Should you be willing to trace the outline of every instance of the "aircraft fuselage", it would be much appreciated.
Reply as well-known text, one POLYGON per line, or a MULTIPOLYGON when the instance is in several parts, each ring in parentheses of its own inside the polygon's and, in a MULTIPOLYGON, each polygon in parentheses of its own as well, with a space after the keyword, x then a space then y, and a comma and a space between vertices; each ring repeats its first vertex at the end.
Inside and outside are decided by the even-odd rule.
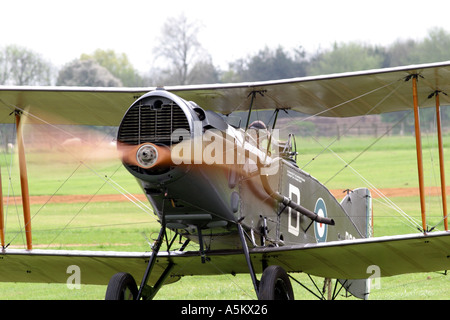
POLYGON ((127 111, 119 128, 118 141, 120 145, 142 146, 146 163, 139 162, 140 155, 136 155, 137 161, 124 161, 124 165, 137 179, 159 219, 169 228, 194 241, 199 241, 199 232, 206 249, 232 249, 241 247, 236 225, 240 223, 248 235, 248 242, 254 246, 282 246, 288 244, 303 244, 339 240, 364 236, 341 205, 321 183, 307 173, 299 169, 294 160, 278 155, 275 137, 268 138, 271 133, 254 129, 243 130, 229 125, 224 117, 212 112, 205 111, 193 102, 188 102, 164 90, 157 90, 140 97, 127 111), (335 221, 335 225, 315 221, 273 197, 263 185, 261 175, 265 175, 270 186, 277 193, 311 211, 314 215, 335 221), (166 148, 172 155, 171 162, 159 161, 160 148, 166 148), (271 144, 267 153, 267 140, 271 144))

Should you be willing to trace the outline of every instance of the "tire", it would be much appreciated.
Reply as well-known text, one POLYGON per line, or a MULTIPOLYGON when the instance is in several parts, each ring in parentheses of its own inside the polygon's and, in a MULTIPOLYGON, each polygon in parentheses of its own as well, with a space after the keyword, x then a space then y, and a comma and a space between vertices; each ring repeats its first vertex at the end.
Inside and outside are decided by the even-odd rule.
POLYGON ((137 286, 135 281, 133 277, 129 273, 125 273, 121 272, 116 274, 112 276, 108 284, 105 296, 105 300, 134 300, 137 298, 138 292, 137 286))
POLYGON ((294 300, 294 296, 292 286, 289 277, 283 268, 279 266, 273 265, 266 268, 263 273, 261 279, 259 287, 259 300, 294 300))

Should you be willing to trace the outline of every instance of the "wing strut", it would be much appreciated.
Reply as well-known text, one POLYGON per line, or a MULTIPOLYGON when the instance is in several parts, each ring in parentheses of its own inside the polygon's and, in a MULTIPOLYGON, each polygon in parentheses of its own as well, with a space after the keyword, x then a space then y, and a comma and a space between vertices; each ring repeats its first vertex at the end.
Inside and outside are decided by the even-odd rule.
POLYGON ((252 261, 250 256, 247 244, 242 226, 238 223, 237 226, 244 253, 249 271, 255 291, 256 294, 258 298, 260 297, 259 288, 258 282, 256 276, 252 261))
POLYGON ((2 248, 5 248, 5 244, 4 217, 4 211, 2 185, 1 170, 0 172, 0 234, 1 244, 2 248))
POLYGON ((448 231, 448 220, 446 192, 445 172, 444 163, 443 143, 442 138, 441 125, 440 106, 439 93, 442 92, 438 90, 429 96, 430 98, 435 95, 436 107, 436 118, 437 126, 438 140, 439 156, 440 170, 441 186, 442 202, 443 206, 444 226, 446 231, 448 231))
POLYGON ((412 78, 413 96, 415 127, 416 148, 417 158, 418 171, 419 185, 420 198, 421 210, 422 224, 423 232, 426 232, 426 212, 425 199, 424 186, 423 165, 421 135, 419 116, 418 99, 418 93, 417 84, 418 74, 414 74, 410 76, 412 78))
POLYGON ((247 119, 245 129, 245 131, 247 131, 250 121, 252 110, 256 96, 257 93, 264 97, 264 92, 265 94, 266 90, 253 90, 248 96, 252 95, 251 96, 251 99, 249 107, 247 119))
POLYGON ((20 125, 22 112, 17 110, 16 109, 15 115, 17 135, 18 152, 20 173, 21 190, 24 219, 27 247, 28 251, 32 249, 32 233, 31 229, 30 206, 27 170, 22 131, 23 131, 20 125))

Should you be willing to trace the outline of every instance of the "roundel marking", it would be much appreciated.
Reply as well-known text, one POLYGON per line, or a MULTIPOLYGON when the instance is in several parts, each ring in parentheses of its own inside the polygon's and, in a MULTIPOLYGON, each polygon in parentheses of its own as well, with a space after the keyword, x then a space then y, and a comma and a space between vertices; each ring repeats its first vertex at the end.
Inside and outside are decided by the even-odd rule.
MULTIPOLYGON (((327 224, 322 223, 314 222, 314 227, 315 237, 317 242, 325 242, 327 238, 327 234, 328 228, 327 224)), ((327 217, 327 211, 325 203, 323 199, 319 198, 316 203, 314 211, 316 214, 322 217, 327 217)))

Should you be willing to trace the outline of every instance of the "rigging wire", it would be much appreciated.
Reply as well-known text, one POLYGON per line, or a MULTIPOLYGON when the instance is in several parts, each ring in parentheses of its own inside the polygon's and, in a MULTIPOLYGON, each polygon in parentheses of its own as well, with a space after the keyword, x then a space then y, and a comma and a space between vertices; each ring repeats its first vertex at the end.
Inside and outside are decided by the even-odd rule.
MULTIPOLYGON (((356 160, 378 142, 385 136, 390 132, 393 127, 390 127, 381 135, 365 148, 359 153, 351 160, 345 164, 345 165, 326 181, 323 184, 325 185, 338 175, 340 173, 352 163, 356 160)), ((404 118, 410 113, 405 113, 405 115, 393 126, 395 126, 405 119, 404 118)), ((329 146, 325 147, 328 151, 329 147, 329 146)))
MULTIPOLYGON (((384 203, 373 197, 372 198, 373 200, 378 201, 387 206, 395 210, 407 220, 415 229, 420 226, 419 222, 405 212, 396 204, 372 183, 360 173, 355 169, 351 166, 351 162, 357 159, 356 158, 349 162, 345 161, 342 157, 330 148, 328 150, 338 159, 344 163, 344 167, 341 171, 346 168, 349 168, 376 194, 385 201, 384 203)), ((389 129, 387 130, 389 131, 399 123, 411 113, 411 112, 407 114, 389 129)), ((311 136, 314 141, 323 147, 323 146, 315 137, 311 136)), ((334 175, 336 176, 340 171, 334 175)), ((331 180, 331 177, 327 182, 331 180)))
MULTIPOLYGON (((40 121, 45 124, 49 125, 54 128, 62 132, 75 138, 78 138, 74 134, 60 127, 50 123, 43 119, 32 114, 27 111, 20 109, 28 115, 40 121)), ((118 191, 123 195, 129 199, 132 198, 143 204, 142 202, 137 199, 137 198, 116 182, 114 182, 114 188, 118 191)), ((102 178, 103 180, 102 175, 86 163, 85 159, 80 159, 75 155, 71 152, 67 151, 70 155, 74 157, 78 162, 96 174, 97 176, 102 178)), ((121 164, 114 172, 107 180, 112 182, 112 176, 121 168, 121 164)), ((152 212, 153 212, 149 207, 144 204, 145 207, 152 212)), ((99 144, 102 142, 100 140, 99 144)), ((145 209, 144 211, 148 213, 145 209)))
MULTIPOLYGON (((9 162, 9 166, 7 166, 8 176, 8 188, 6 206, 5 211, 4 209, 5 215, 5 221, 4 225, 5 229, 4 231, 6 235, 6 228, 8 219, 8 215, 10 202, 10 193, 12 193, 12 198, 14 202, 14 206, 16 213, 20 230, 23 230, 23 227, 21 225, 21 221, 17 203, 16 200, 13 183, 12 178, 12 173, 13 157, 14 153, 12 147, 11 149, 9 162)), ((13 136, 15 139, 16 133, 15 124, 13 124, 12 129, 13 136)), ((19 231, 22 239, 22 242, 25 246, 25 240, 23 232, 19 231)), ((8 161, 5 152, 4 154, 5 163, 8 164, 8 161)), ((5 247, 9 247, 8 246, 10 242, 7 245, 5 242, 5 247)))
MULTIPOLYGON (((311 115, 302 120, 302 121, 306 121, 310 119, 321 115, 322 114, 329 112, 335 109, 357 100, 374 93, 378 91, 388 87, 394 84, 394 83, 398 83, 399 84, 395 90, 394 89, 395 92, 400 85, 401 85, 405 78, 401 78, 369 91, 362 94, 351 99, 345 101, 329 108, 327 108, 321 111, 311 115)), ((275 102, 277 106, 283 106, 283 104, 276 98, 269 93, 271 92, 265 92, 265 95, 269 97, 275 102)), ((291 109, 285 105, 284 109, 286 110, 291 109)), ((372 109, 368 111, 368 113, 375 109, 373 107, 372 109)), ((284 108, 276 107, 279 109, 283 109, 284 108)), ((377 106, 379 105, 378 103, 377 106)))
MULTIPOLYGON (((106 185, 107 181, 104 181, 103 183, 97 190, 82 206, 72 217, 60 231, 53 239, 53 240, 49 242, 48 246, 50 246, 67 228, 75 219, 81 212, 92 200, 105 185, 106 185)), ((117 168, 116 171, 118 170, 117 168)))
MULTIPOLYGON (((78 156, 70 151, 66 150, 66 152, 79 162, 74 171, 69 175, 49 198, 37 211, 33 216, 31 220, 36 216, 67 182, 82 166, 84 166, 104 181, 100 188, 95 192, 94 196, 107 184, 113 187, 117 191, 143 211, 153 217, 153 210, 147 205, 132 194, 111 178, 115 175, 114 174, 122 167, 121 163, 109 177, 101 174, 86 163, 85 159, 80 160, 78 156)), ((74 134, 35 115, 27 110, 6 103, 2 100, 0 100, 4 105, 19 111, 26 115, 63 133, 73 138, 78 138, 74 134)), ((13 237, 11 241, 9 241, 8 245, 21 233, 23 239, 23 230, 26 226, 21 226, 20 217, 16 203, 16 210, 20 227, 18 232, 13 237)), ((69 222, 69 225, 81 211, 93 198, 93 195, 86 203, 72 218, 69 222)), ((9 173, 10 186, 12 189, 11 174, 11 169, 7 172, 9 173)), ((68 224, 62 229, 66 231, 68 224)), ((60 232, 50 244, 59 236, 60 232)), ((12 159, 10 164, 12 167, 12 159)), ((100 144, 103 141, 99 141, 100 144)), ((8 198, 8 204, 9 202, 9 196, 8 198)))
POLYGON ((108 176, 99 174, 95 169, 83 162, 83 165, 106 183, 112 187, 131 202, 134 204, 144 212, 150 215, 154 213, 153 209, 125 189, 119 184, 112 179, 112 178, 122 166, 121 163, 112 174, 108 176))
MULTIPOLYGON (((79 168, 82 165, 80 164, 63 182, 57 189, 46 201, 33 215, 30 220, 30 223, 37 215, 49 202, 56 194, 65 184, 73 175, 79 168)), ((20 228, 17 232, 12 238, 9 242, 6 247, 8 247, 15 239, 19 234, 23 234, 23 231, 26 226, 25 224, 24 226, 20 226, 20 228)))
MULTIPOLYGON (((207 262, 209 263, 224 276, 228 279, 238 288, 242 291, 244 295, 251 299, 255 299, 254 291, 252 287, 251 293, 250 293, 242 287, 242 285, 236 281, 235 282, 234 276, 229 274, 229 273, 224 272, 218 265, 219 264, 214 263, 210 260, 207 262)), ((251 282, 249 278, 248 280, 251 282)))
MULTIPOLYGON (((337 155, 330 147, 338 140, 337 136, 331 143, 324 147, 320 144, 323 149, 314 157, 306 164, 302 168, 302 170, 320 155, 327 150, 331 152, 346 164, 343 167, 324 183, 325 184, 331 180, 346 168, 348 167, 352 169, 355 173, 389 204, 393 209, 399 213, 416 229, 420 224, 407 214, 397 205, 390 199, 386 196, 352 167, 349 165, 353 162, 358 158, 365 152, 367 151, 377 142, 408 116, 411 112, 405 114, 405 115, 377 139, 354 158, 349 162, 347 162, 337 155)), ((365 114, 368 114, 377 107, 398 89, 402 83, 398 83, 400 84, 371 109, 365 114)), ((344 135, 360 121, 363 119, 359 119, 346 130, 344 132, 342 135, 344 135)), ((301 120, 303 122, 318 115, 313 115, 301 120)), ((311 134, 310 135, 317 143, 318 141, 311 134)), ((292 118, 293 118, 292 114, 287 114, 292 118)), ((390 85, 398 81, 395 81, 388 85, 390 85)), ((359 97, 366 96, 364 94, 359 97)), ((374 90, 370 92, 377 91, 374 90)), ((333 109, 337 107, 336 105, 333 109)), ((341 106, 341 104, 337 106, 341 106)))
MULTIPOLYGON (((380 202, 387 205, 396 211, 403 216, 406 220, 410 222, 414 228, 420 227, 420 223, 412 217, 405 212, 396 204, 380 190, 372 183, 361 174, 348 163, 343 159, 336 153, 331 149, 330 150, 340 161, 344 162, 345 166, 352 170, 372 191, 386 202, 380 202)), ((373 200, 379 200, 373 197, 372 197, 373 200)))
MULTIPOLYGON (((380 105, 393 94, 399 89, 402 83, 400 82, 393 90, 369 110, 368 110, 364 116, 360 118, 348 128, 343 132, 341 136, 344 136, 366 116, 368 115, 380 105)), ((302 167, 302 170, 306 167, 314 160, 318 157, 330 147, 337 141, 340 139, 337 135, 333 141, 332 141, 325 147, 314 157, 307 163, 302 167)), ((301 120, 301 122, 303 122, 307 120, 317 116, 318 114, 314 115, 301 120)), ((369 92, 360 96, 361 97, 363 97, 377 90, 373 90, 369 92)), ((382 87, 383 88, 396 82, 398 81, 396 81, 382 87)), ((346 102, 339 105, 337 106, 340 106, 346 103, 348 102, 346 102)), ((357 99, 352 99, 348 101, 353 101, 357 99)), ((337 107, 334 107, 330 109, 333 109, 337 107)))

